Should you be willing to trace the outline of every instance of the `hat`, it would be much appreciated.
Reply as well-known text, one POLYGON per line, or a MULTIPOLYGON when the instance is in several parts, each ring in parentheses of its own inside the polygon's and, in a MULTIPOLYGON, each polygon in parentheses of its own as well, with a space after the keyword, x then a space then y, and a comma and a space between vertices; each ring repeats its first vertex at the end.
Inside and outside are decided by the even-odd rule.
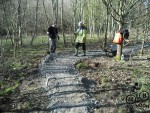
POLYGON ((83 24, 83 22, 81 20, 78 24, 78 26, 82 26, 83 24))

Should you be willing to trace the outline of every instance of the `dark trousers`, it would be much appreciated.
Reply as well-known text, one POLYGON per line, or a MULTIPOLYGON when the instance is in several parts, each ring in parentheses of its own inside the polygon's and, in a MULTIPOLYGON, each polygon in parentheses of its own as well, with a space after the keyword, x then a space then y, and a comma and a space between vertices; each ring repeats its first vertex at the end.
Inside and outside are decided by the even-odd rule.
POLYGON ((117 50, 115 51, 110 51, 112 52, 112 56, 116 56, 117 52, 117 50))
POLYGON ((55 53, 56 49, 56 43, 57 41, 55 37, 55 39, 49 38, 50 50, 51 53, 55 53))
POLYGON ((78 50, 79 47, 82 46, 82 50, 86 51, 84 50, 86 50, 86 46, 85 43, 76 43, 75 48, 78 50))

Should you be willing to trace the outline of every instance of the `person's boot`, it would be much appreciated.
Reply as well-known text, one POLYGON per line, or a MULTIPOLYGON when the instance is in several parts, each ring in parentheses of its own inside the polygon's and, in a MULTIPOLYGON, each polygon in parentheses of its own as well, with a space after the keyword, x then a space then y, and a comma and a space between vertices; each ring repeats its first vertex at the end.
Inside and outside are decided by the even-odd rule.
POLYGON ((75 49, 75 53, 74 56, 78 56, 78 49, 75 49))
POLYGON ((86 51, 84 49, 83 54, 82 56, 86 56, 86 51))
POLYGON ((52 52, 48 51, 47 50, 47 54, 50 54, 52 52))
POLYGON ((56 51, 56 47, 53 48, 53 53, 57 52, 56 51))
POLYGON ((53 48, 51 46, 50 53, 53 53, 53 48))

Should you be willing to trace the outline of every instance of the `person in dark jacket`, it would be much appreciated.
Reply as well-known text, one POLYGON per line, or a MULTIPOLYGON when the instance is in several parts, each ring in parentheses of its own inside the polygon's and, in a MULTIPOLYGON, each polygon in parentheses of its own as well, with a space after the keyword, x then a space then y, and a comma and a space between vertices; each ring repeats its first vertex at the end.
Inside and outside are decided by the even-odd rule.
POLYGON ((118 31, 122 36, 124 40, 127 40, 129 37, 129 31, 126 27, 125 29, 119 30, 118 31))
POLYGON ((124 41, 123 40, 123 45, 127 45, 129 41, 129 31, 126 27, 125 29, 120 30, 120 32, 122 36, 124 41))
POLYGON ((58 27, 57 29, 56 24, 54 24, 52 25, 48 28, 47 33, 49 37, 49 38, 50 52, 53 53, 55 53, 56 49, 57 37, 59 41, 58 31, 58 27))
POLYGON ((123 32, 123 37, 124 39, 128 39, 129 37, 129 30, 128 29, 124 29, 123 32))

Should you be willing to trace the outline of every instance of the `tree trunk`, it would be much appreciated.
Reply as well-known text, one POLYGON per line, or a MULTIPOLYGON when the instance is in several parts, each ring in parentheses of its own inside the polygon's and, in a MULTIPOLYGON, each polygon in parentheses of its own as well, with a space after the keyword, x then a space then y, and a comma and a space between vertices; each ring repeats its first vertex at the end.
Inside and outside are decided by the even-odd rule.
MULTIPOLYGON (((143 54, 144 54, 144 46, 145 38, 145 34, 144 37, 142 41, 141 49, 140 53, 143 54)), ((145 33, 145 32, 144 31, 144 33, 145 33)))
MULTIPOLYGON (((25 6, 23 10, 25 11, 23 11, 23 15, 22 19, 24 22, 24 27, 23 31, 26 37, 28 36, 27 27, 27 20, 25 19, 27 11, 27 4, 28 4, 27 0, 25 2, 25 6)), ((22 43, 23 43, 23 42, 22 41, 22 43)))
POLYGON ((46 16, 47 24, 49 24, 49 21, 46 9, 44 0, 43 0, 43 4, 45 16, 46 16))
POLYGON ((1 37, 0 48, 0 55, 2 61, 3 59, 4 50, 3 45, 3 39, 1 37))
POLYGON ((17 45, 19 46, 19 42, 21 46, 22 44, 22 30, 21 26, 22 28, 21 23, 21 0, 18 0, 18 6, 17 10, 18 12, 17 17, 18 21, 17 21, 18 35, 18 40, 19 40, 17 45))
POLYGON ((72 8, 73 12, 73 19, 72 17, 73 25, 73 29, 72 27, 73 30, 73 35, 71 37, 71 43, 74 47, 75 43, 76 36, 74 34, 76 32, 77 20, 77 0, 73 0, 72 6, 73 10, 72 8))
MULTIPOLYGON (((3 8, 3 12, 4 16, 3 16, 6 23, 7 32, 6 41, 7 43, 7 38, 9 37, 11 41, 12 47, 14 46, 13 40, 10 34, 10 30, 9 26, 10 28, 8 18, 6 12, 6 7, 4 3, 2 4, 3 8)), ((3 0, 1 1, 4 2, 3 0)))
POLYGON ((61 21, 62 33, 64 46, 66 46, 66 42, 64 30, 64 16, 63 18, 64 10, 64 0, 62 0, 61 3, 61 21))
POLYGON ((108 7, 107 9, 106 22, 106 23, 105 36, 103 48, 105 48, 107 44, 107 40, 108 30, 108 18, 109 14, 108 11, 108 7))
POLYGON ((52 0, 52 4, 53 14, 53 23, 57 23, 58 21, 58 0, 52 0))
POLYGON ((141 52, 139 53, 144 54, 144 46, 145 38, 148 37, 148 33, 149 25, 149 21, 148 16, 149 18, 148 12, 148 8, 149 0, 145 1, 148 3, 145 5, 146 11, 146 15, 144 27, 145 31, 144 29, 144 36, 142 41, 141 52))
MULTIPOLYGON (((125 17, 121 14, 123 14, 122 9, 123 1, 121 0, 119 3, 119 16, 120 14, 118 25, 119 23, 119 30, 121 30, 123 28, 124 24, 124 18, 122 17, 125 17)), ((122 51, 123 43, 123 41, 121 44, 117 44, 117 53, 116 58, 119 62, 121 59, 122 51)), ((123 38, 123 37, 122 36, 122 38, 123 38)))
MULTIPOLYGON (((123 43, 123 41, 121 44, 117 44, 117 53, 116 58, 119 62, 121 59, 122 51, 123 43)), ((121 30, 123 26, 123 24, 121 23, 119 23, 119 30, 121 30)))
POLYGON ((37 34, 37 24, 38 16, 38 12, 39 0, 37 0, 36 5, 35 20, 34 28, 33 33, 33 34, 31 42, 31 46, 33 43, 33 41, 37 34))

